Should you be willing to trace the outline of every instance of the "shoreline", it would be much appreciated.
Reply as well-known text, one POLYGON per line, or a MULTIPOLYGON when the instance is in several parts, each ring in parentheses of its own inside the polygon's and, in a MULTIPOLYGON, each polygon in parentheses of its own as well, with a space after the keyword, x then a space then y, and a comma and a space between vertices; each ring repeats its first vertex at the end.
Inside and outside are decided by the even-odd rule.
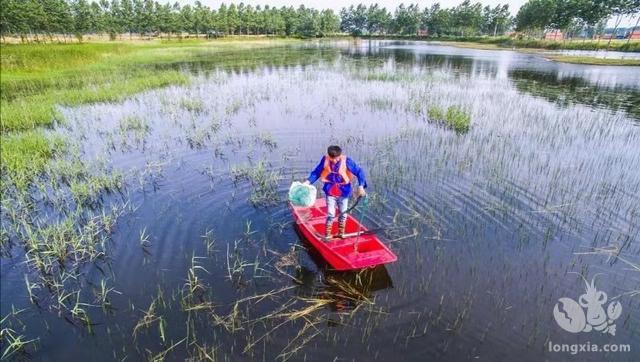
POLYGON ((416 39, 382 38, 360 38, 363 39, 388 40, 400 40, 415 41, 453 47, 470 49, 508 51, 515 51, 528 54, 535 54, 541 56, 550 61, 573 64, 592 65, 619 66, 640 66, 640 58, 636 59, 620 58, 604 58, 582 55, 575 55, 555 53, 551 53, 551 51, 601 51, 605 52, 609 51, 636 54, 634 51, 608 50, 602 49, 597 50, 583 49, 553 49, 522 47, 513 46, 513 47, 502 46, 499 44, 468 41, 460 41, 429 39, 428 38, 416 39))
POLYGON ((433 41, 457 43, 469 43, 485 45, 494 45, 500 48, 526 48, 550 50, 587 50, 591 51, 600 50, 606 50, 633 53, 640 53, 640 40, 615 39, 609 44, 609 39, 591 40, 564 40, 560 41, 552 40, 530 39, 518 39, 506 36, 486 37, 487 36, 451 37, 407 36, 394 35, 375 35, 371 36, 361 36, 360 39, 387 40, 426 41, 429 42, 433 41))
MULTIPOLYGON (((549 49, 535 48, 512 48, 502 47, 495 44, 488 44, 468 42, 436 41, 442 45, 463 48, 483 50, 499 50, 516 51, 522 53, 539 55, 550 61, 573 64, 594 65, 621 66, 640 66, 640 58, 636 59, 620 58, 604 58, 582 55, 559 54, 551 53, 549 49)), ((627 53, 635 54, 632 51, 627 53)))
POLYGON ((1 43, 3 47, 48 45, 59 44, 152 44, 163 43, 167 45, 177 43, 191 44, 198 43, 221 43, 261 41, 349 40, 398 40, 422 42, 462 48, 485 50, 507 50, 539 55, 550 61, 572 64, 613 66, 640 66, 640 58, 605 58, 586 55, 551 53, 558 51, 589 51, 616 52, 634 54, 640 53, 640 41, 614 40, 610 47, 605 46, 609 40, 593 41, 572 41, 564 42, 540 40, 521 40, 504 37, 462 37, 458 38, 442 37, 392 36, 366 36, 354 37, 344 34, 334 34, 319 38, 305 38, 268 35, 237 35, 212 38, 187 36, 181 37, 133 37, 121 36, 115 40, 110 40, 104 36, 100 35, 87 36, 82 42, 72 40, 63 42, 55 41, 33 42, 21 43, 18 38, 5 37, 1 43))

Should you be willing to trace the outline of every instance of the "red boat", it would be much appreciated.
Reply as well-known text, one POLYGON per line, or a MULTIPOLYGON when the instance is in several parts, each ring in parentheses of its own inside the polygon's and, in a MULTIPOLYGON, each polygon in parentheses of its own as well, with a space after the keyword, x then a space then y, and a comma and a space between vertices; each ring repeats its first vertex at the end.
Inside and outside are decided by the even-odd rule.
MULTIPOLYGON (((299 230, 303 235, 332 267, 337 270, 353 270, 374 267, 378 265, 390 263, 397 260, 397 256, 372 233, 366 233, 367 229, 357 220, 352 216, 348 214, 345 230, 346 238, 333 238, 328 241, 324 241, 327 208, 325 199, 316 199, 314 206, 304 207, 290 205, 299 230)), ((337 222, 335 220, 333 230, 337 231, 337 222)))

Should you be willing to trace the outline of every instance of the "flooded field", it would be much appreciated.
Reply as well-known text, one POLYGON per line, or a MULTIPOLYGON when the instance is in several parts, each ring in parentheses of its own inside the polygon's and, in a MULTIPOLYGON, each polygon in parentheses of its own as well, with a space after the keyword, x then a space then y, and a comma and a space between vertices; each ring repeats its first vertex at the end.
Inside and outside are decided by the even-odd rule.
POLYGON ((1 271, 3 350, 10 358, 44 360, 292 360, 471 360, 635 360, 640 352, 640 71, 639 67, 586 66, 550 62, 539 56, 507 51, 484 51, 406 42, 364 41, 294 45, 238 55, 238 65, 221 67, 204 57, 195 62, 162 64, 190 75, 191 84, 140 93, 122 102, 58 108, 63 121, 51 131, 51 138, 62 135, 71 148, 28 193, 3 195, 1 271), (298 237, 285 199, 291 181, 305 179, 330 144, 336 143, 367 171, 369 202, 353 212, 370 228, 385 227, 380 236, 399 257, 395 264, 358 273, 333 273, 298 237), (561 328, 553 314, 560 297, 578 300, 591 282, 607 295, 586 307, 590 332, 569 333, 561 328), (549 344, 631 345, 631 352, 566 353, 550 351, 549 344), (472 119, 468 130, 453 130, 434 115, 451 107, 464 111, 472 119), (595 307, 614 309, 615 329, 603 333, 595 307))

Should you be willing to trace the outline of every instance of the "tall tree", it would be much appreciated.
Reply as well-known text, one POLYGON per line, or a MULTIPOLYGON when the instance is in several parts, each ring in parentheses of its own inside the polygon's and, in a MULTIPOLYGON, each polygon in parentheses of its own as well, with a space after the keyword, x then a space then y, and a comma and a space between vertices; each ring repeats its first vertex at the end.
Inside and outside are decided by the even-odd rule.
POLYGON ((74 28, 75 34, 79 41, 83 41, 83 35, 89 33, 92 27, 93 22, 94 24, 93 14, 90 6, 86 0, 73 0, 71 8, 73 13, 74 21, 74 28))
POLYGON ((320 13, 319 26, 319 35, 324 36, 332 34, 338 32, 340 27, 340 20, 338 16, 330 9, 325 9, 320 13))
POLYGON ((385 8, 381 8, 377 3, 372 5, 367 9, 366 16, 367 22, 366 29, 370 34, 383 33, 387 31, 390 25, 391 19, 391 15, 385 8))
POLYGON ((132 0, 121 0, 120 20, 122 27, 125 31, 129 33, 130 39, 135 29, 134 24, 134 9, 133 5, 132 0))
POLYGON ((554 0, 530 0, 522 6, 518 12, 515 19, 516 26, 516 30, 520 31, 533 30, 543 30, 551 25, 554 19, 556 6, 554 0))

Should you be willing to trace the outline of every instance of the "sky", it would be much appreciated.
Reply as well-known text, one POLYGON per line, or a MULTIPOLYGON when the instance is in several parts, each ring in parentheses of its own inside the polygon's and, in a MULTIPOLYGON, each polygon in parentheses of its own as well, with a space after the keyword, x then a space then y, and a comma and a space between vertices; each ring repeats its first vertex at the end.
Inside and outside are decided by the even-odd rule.
MULTIPOLYGON (((362 3, 367 5, 377 3, 391 11, 397 7, 401 3, 405 3, 405 5, 412 3, 418 3, 420 7, 431 6, 434 2, 439 2, 441 6, 445 8, 454 7, 461 3, 463 0, 376 0, 277 0, 229 0, 225 1, 215 0, 200 0, 203 4, 213 8, 218 8, 221 3, 234 3, 238 4, 242 2, 253 6, 266 4, 277 7, 294 5, 292 6, 296 7, 302 4, 308 7, 319 9, 331 8, 337 12, 342 8, 362 3)), ((484 5, 488 5, 493 6, 506 3, 509 5, 510 11, 514 16, 519 8, 528 0, 472 0, 472 2, 480 2, 484 5)), ((620 25, 621 27, 634 26, 637 18, 625 17, 620 25)), ((182 4, 193 4, 196 0, 166 0, 172 3, 176 1, 182 4)), ((608 25, 612 28, 615 24, 614 19, 610 19, 608 25)), ((160 3, 165 2, 162 0, 158 0, 160 3)))

